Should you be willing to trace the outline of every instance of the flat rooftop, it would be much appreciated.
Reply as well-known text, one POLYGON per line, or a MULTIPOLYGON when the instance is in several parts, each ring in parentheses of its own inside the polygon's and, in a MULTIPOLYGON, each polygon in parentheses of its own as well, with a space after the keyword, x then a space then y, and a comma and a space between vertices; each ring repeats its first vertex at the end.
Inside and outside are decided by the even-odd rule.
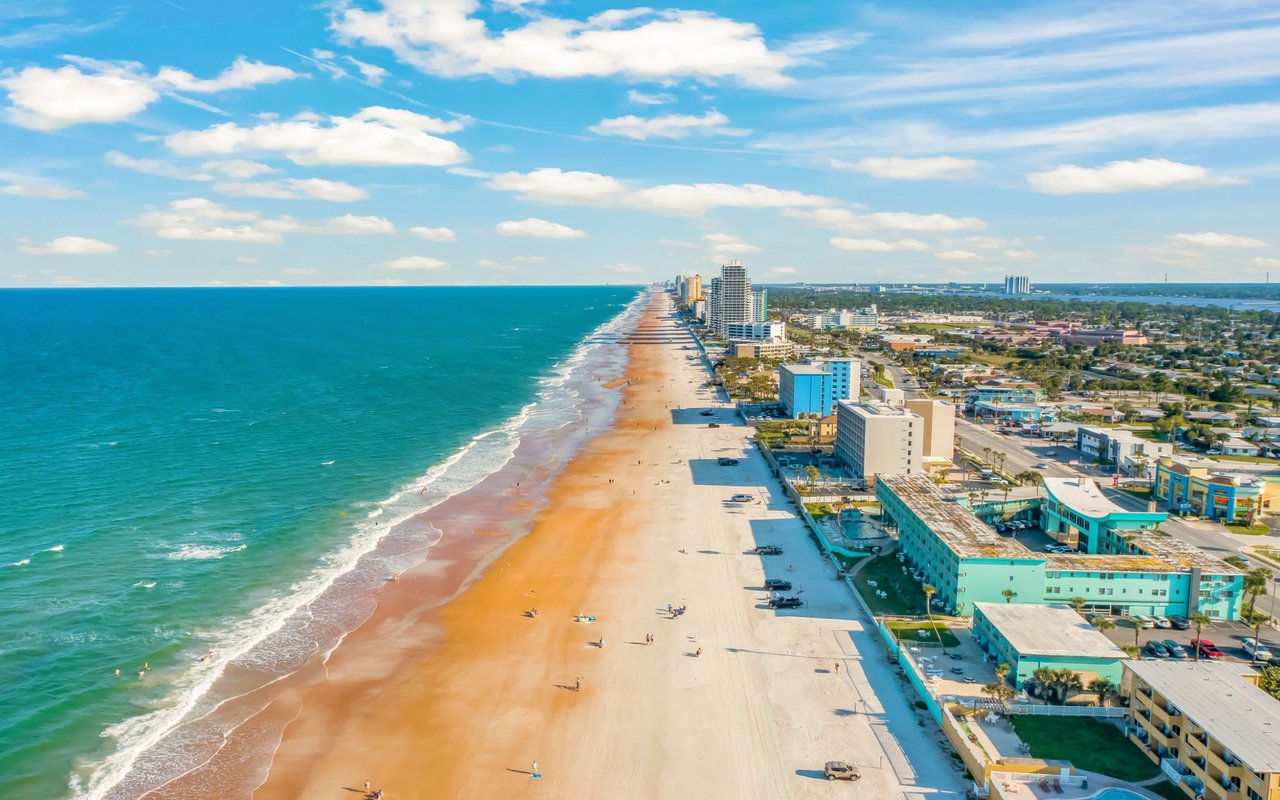
POLYGON ((1119 659, 1127 658, 1125 652, 1067 605, 1048 605, 985 603, 980 602, 973 604, 1000 632, 1020 655, 1062 656, 1119 659))
POLYGON ((779 369, 784 369, 796 375, 822 375, 829 374, 825 366, 818 364, 783 364, 779 369))
POLYGON ((1119 505, 1104 495, 1094 481, 1084 478, 1054 478, 1045 476, 1042 480, 1045 490, 1056 499, 1073 510, 1091 518, 1098 519, 1113 515, 1128 515, 1147 512, 1135 512, 1119 505))
POLYGON ((1201 662, 1143 660, 1127 662, 1127 667, 1256 773, 1280 772, 1280 702, 1252 684, 1247 678, 1252 672, 1248 665, 1222 662, 1201 662))
POLYGON ((863 402, 841 401, 841 405, 856 413, 866 416, 905 417, 918 417, 918 415, 908 409, 882 402, 863 402))

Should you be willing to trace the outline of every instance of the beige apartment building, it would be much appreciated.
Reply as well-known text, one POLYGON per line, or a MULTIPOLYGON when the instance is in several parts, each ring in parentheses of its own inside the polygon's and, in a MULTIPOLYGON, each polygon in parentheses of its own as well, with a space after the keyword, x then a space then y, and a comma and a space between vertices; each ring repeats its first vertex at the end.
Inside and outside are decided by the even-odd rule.
POLYGON ((1131 700, 1126 717, 1126 732, 1189 797, 1210 800, 1280 800, 1280 702, 1256 686, 1257 673, 1244 664, 1205 661, 1195 662, 1147 660, 1126 661, 1121 691, 1131 700))
POLYGON ((858 403, 843 400, 837 406, 835 457, 856 478, 861 478, 870 484, 877 475, 915 474, 922 471, 924 422, 921 416, 906 409, 881 403, 858 403))
POLYGON ((923 419, 922 456, 927 459, 937 459, 952 461, 954 454, 955 430, 955 407, 950 403, 941 400, 923 399, 905 400, 904 408, 918 415, 923 419))

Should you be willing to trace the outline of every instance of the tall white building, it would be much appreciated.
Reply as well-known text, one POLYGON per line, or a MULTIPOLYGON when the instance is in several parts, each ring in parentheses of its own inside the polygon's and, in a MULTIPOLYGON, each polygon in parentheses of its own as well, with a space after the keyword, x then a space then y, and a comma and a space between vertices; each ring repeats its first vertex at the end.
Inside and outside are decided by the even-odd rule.
POLYGON ((754 321, 752 317, 752 294, 750 280, 745 267, 739 261, 733 261, 722 266, 720 278, 712 278, 708 298, 709 328, 720 337, 727 337, 727 325, 731 323, 749 323, 754 321))
POLYGON ((1028 294, 1032 291, 1029 276, 1022 276, 1010 275, 1005 277, 1004 282, 1004 294, 1014 295, 1021 294, 1028 294))
POLYGON ((905 409, 881 403, 858 403, 843 400, 836 407, 837 427, 834 455, 855 478, 860 478, 869 483, 878 475, 916 474, 922 471, 924 421, 919 415, 905 409))
POLYGON ((768 289, 753 289, 751 292, 751 322, 766 322, 768 314, 768 289))

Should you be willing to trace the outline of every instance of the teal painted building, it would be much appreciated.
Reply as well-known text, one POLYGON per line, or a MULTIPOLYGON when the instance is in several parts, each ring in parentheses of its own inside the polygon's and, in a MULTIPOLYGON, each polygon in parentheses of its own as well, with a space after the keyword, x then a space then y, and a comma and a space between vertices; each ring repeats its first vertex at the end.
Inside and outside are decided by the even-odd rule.
POLYGON ((1125 653, 1067 605, 1035 605, 992 603, 977 603, 974 610, 972 634, 974 642, 997 664, 1004 663, 1010 666, 1008 681, 1018 690, 1040 668, 1067 669, 1080 674, 1085 685, 1095 677, 1105 679, 1118 686, 1122 676, 1125 653))
POLYGON ((1243 572, 1154 528, 1166 515, 1127 511, 1120 507, 1102 508, 1096 486, 1069 487, 1055 482, 1076 479, 1045 479, 1048 495, 1041 510, 1046 530, 1061 542, 1078 547, 1074 553, 1061 554, 1033 551, 1015 539, 998 534, 924 475, 877 476, 876 491, 884 521, 897 528, 901 558, 936 590, 935 603, 939 610, 962 616, 973 615, 974 603, 1059 604, 1080 596, 1089 610, 1118 615, 1184 615, 1202 612, 1213 618, 1230 619, 1239 617, 1243 572))

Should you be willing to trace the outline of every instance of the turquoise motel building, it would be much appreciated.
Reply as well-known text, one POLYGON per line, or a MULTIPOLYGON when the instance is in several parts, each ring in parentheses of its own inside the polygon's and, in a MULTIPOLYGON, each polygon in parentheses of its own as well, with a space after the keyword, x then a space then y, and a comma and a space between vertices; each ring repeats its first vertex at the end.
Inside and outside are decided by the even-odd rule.
POLYGON ((1118 686, 1122 676, 1126 653, 1067 605, 1041 605, 994 603, 977 603, 974 610, 972 631, 973 641, 997 664, 1004 663, 1010 666, 1008 681, 1018 690, 1040 668, 1067 669, 1080 674, 1085 685, 1095 677, 1105 679, 1118 686))
POLYGON ((976 603, 1035 604, 1062 604, 1077 596, 1084 599, 1086 608, 1097 613, 1159 615, 1203 613, 1213 618, 1232 619, 1239 617, 1243 572, 1157 529, 1165 514, 1128 511, 1110 501, 1087 479, 1044 479, 1048 495, 1039 509, 1045 530, 1061 543, 1074 547, 1072 553, 1035 552, 1016 539, 998 534, 925 475, 878 475, 875 488, 885 522, 898 529, 900 555, 922 575, 922 582, 935 586, 937 603, 950 614, 972 616, 976 603))
POLYGON ((842 400, 848 400, 855 392, 853 388, 853 362, 849 359, 826 359, 799 364, 784 364, 779 367, 779 399, 792 419, 804 414, 812 414, 822 417, 830 416, 836 403, 842 400))

